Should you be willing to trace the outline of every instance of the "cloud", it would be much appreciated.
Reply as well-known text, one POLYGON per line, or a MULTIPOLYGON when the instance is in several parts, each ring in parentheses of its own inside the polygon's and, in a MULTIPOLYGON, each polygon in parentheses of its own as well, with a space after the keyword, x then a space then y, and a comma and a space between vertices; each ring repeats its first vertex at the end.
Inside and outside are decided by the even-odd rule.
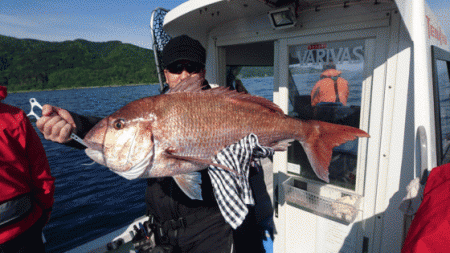
POLYGON ((0 33, 8 36, 12 36, 22 38, 31 38, 45 40, 49 38, 53 38, 58 41, 61 40, 65 40, 78 37, 79 31, 89 28, 89 30, 95 30, 93 24, 88 22, 88 20, 77 17, 75 19, 65 16, 48 15, 30 16, 15 16, 0 14, 1 24, 0 29, 0 33))
POLYGON ((4 26, 15 27, 37 27, 37 24, 30 21, 30 20, 19 18, 9 15, 4 14, 0 14, 0 25, 1 23, 0 29, 4 28, 4 26))
POLYGON ((151 35, 150 30, 145 23, 145 13, 117 13, 98 15, 74 14, 70 15, 64 14, 53 13, 51 14, 45 14, 30 16, 19 16, 0 14, 0 34, 20 38, 29 38, 50 41, 58 41, 73 40, 81 38, 86 40, 95 41, 106 41, 117 40, 128 43, 147 48, 151 48, 151 35), (135 17, 140 17, 140 20, 135 17))

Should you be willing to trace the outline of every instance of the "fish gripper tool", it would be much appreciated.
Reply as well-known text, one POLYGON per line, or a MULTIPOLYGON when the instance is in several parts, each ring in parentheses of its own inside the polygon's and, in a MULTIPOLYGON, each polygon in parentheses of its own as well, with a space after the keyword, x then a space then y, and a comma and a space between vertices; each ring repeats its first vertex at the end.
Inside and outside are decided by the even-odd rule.
MULTIPOLYGON (((30 101, 31 106, 31 110, 29 114, 27 114, 28 118, 30 116, 34 116, 38 121, 40 118, 41 117, 37 115, 33 110, 33 109, 35 106, 41 109, 42 111, 42 107, 40 103, 34 98, 30 98, 29 103, 30 101)), ((72 138, 74 140, 87 147, 87 146, 83 140, 80 137, 73 133, 71 133, 70 138, 72 138)))

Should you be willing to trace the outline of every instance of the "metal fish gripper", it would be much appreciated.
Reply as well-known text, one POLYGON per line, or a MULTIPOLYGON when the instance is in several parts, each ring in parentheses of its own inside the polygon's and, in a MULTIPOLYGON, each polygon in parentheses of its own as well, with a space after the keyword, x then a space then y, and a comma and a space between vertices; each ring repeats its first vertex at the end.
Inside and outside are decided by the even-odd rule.
MULTIPOLYGON (((38 120, 40 119, 40 116, 37 115, 33 110, 33 109, 35 106, 41 109, 42 111, 42 107, 40 103, 34 98, 30 98, 29 103, 30 101, 31 106, 31 110, 29 114, 27 114, 28 117, 33 116, 38 120)), ((70 138, 72 138, 74 140, 87 147, 86 143, 78 136, 76 134, 72 133, 71 132, 70 138)))

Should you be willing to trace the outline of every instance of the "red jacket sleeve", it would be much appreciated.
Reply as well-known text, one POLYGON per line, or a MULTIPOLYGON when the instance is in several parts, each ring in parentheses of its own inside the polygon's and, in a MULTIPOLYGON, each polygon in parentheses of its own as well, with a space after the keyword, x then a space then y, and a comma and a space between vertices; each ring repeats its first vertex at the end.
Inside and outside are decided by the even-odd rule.
POLYGON ((28 156, 32 182, 32 187, 31 192, 40 207, 44 210, 50 209, 54 202, 54 194, 55 188, 54 183, 55 179, 51 176, 51 172, 45 151, 39 137, 30 122, 26 115, 22 112, 24 116, 24 120, 22 122, 23 126, 22 127, 25 131, 24 135, 26 139, 25 142, 26 155, 28 156))
POLYGON ((449 252, 450 246, 450 200, 449 196, 450 190, 450 164, 446 164, 435 168, 431 171, 426 183, 423 200, 414 218, 410 227, 404 244, 402 249, 402 253, 421 253, 444 252, 449 252))

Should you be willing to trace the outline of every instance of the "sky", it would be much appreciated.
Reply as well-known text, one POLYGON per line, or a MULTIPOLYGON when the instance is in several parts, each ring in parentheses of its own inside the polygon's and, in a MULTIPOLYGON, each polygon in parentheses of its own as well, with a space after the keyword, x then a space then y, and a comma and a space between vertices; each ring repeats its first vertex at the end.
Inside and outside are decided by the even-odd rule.
MULTIPOLYGON (((145 48, 151 48, 151 35, 149 27, 151 14, 155 8, 160 7, 172 9, 186 0, 85 0, 0 0, 0 34, 17 38, 28 38, 49 41, 62 41, 80 39, 98 42, 115 40, 136 45, 145 48)), ((445 33, 450 39, 450 0, 425 0, 438 18, 445 33)))
POLYGON ((98 42, 116 40, 146 48, 151 48, 151 33, 149 28, 151 13, 155 8, 160 7, 171 9, 186 1, 183 0, 145 0, 32 0, 0 0, 0 34, 17 38, 28 38, 49 41, 60 41, 82 39, 98 42))

